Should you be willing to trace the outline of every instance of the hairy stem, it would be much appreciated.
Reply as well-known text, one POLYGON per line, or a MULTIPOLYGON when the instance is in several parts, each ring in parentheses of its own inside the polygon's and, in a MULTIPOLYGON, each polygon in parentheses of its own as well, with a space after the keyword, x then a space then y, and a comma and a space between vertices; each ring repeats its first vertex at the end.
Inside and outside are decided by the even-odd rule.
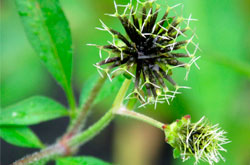
POLYGON ((120 108, 119 110, 115 112, 117 115, 129 117, 133 119, 135 119, 141 121, 142 121, 151 125, 162 130, 163 130, 163 126, 166 125, 162 123, 149 117, 139 113, 129 110, 128 110, 125 108, 120 108))
POLYGON ((78 114, 77 118, 76 119, 72 121, 72 123, 69 128, 65 136, 68 137, 68 136, 72 136, 82 129, 85 117, 86 117, 89 110, 93 104, 96 97, 100 91, 107 77, 107 75, 103 75, 105 76, 99 79, 94 87, 91 92, 86 102, 81 110, 78 114))
POLYGON ((127 79, 125 79, 122 86, 119 91, 113 103, 112 107, 114 108, 121 107, 125 96, 129 87, 129 86, 131 82, 131 80, 127 79))
POLYGON ((70 115, 71 119, 74 119, 76 116, 76 112, 77 114, 76 109, 76 104, 74 95, 72 87, 70 85, 69 89, 68 87, 66 91, 65 91, 68 102, 70 109, 70 115))
POLYGON ((90 140, 91 139, 95 136, 109 124, 112 120, 114 116, 113 113, 113 109, 110 109, 101 119, 92 126, 90 127, 82 133, 80 133, 76 135, 68 142, 68 146, 73 148, 77 146, 78 147, 83 144, 90 140))
POLYGON ((65 150, 64 147, 59 144, 56 144, 51 146, 46 148, 47 149, 42 150, 39 152, 34 153, 14 162, 12 165, 24 165, 36 162, 40 162, 43 161, 45 162, 54 158, 61 155, 64 155, 65 150))

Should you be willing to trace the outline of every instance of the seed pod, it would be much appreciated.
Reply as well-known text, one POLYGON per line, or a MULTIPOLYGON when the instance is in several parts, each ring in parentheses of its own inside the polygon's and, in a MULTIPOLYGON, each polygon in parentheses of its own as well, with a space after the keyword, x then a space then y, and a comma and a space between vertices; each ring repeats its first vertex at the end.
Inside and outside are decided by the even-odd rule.
POLYGON ((125 73, 127 78, 129 74, 134 80, 134 91, 129 96, 133 94, 144 104, 161 102, 170 98, 174 98, 177 91, 181 87, 171 78, 173 68, 187 68, 187 75, 188 75, 191 64, 197 60, 195 53, 199 46, 193 43, 193 36, 188 37, 184 34, 189 30, 189 22, 194 19, 189 18, 185 19, 177 16, 171 17, 168 16, 175 7, 168 7, 163 16, 159 16, 160 5, 156 4, 156 0, 143 2, 138 1, 136 7, 132 5, 132 2, 126 5, 117 5, 115 2, 115 13, 110 15, 119 19, 126 33, 126 36, 102 23, 103 28, 98 28, 98 29, 109 32, 113 37, 113 41, 104 46, 97 46, 100 50, 100 52, 104 51, 108 52, 109 57, 95 65, 98 69, 103 69, 108 74, 114 74, 108 77, 114 78, 117 74, 114 73, 117 71, 125 73), (191 54, 186 47, 190 44, 195 46, 195 51, 191 54), (189 58, 191 59, 189 63, 185 63, 180 61, 181 58, 189 58), (171 92, 167 82, 168 82, 174 86, 175 90, 171 92), (120 15, 118 12, 121 7, 125 10, 120 15), (179 40, 180 36, 185 37, 185 39, 179 40), (108 68, 108 71, 102 68, 103 67, 108 68), (186 27, 182 27, 183 23, 186 27))
POLYGON ((183 161, 187 160, 191 157, 195 157, 195 165, 200 161, 204 161, 210 164, 217 163, 220 159, 225 160, 219 152, 220 151, 227 151, 221 145, 231 142, 224 136, 226 132, 222 130, 216 125, 211 125, 203 116, 199 121, 195 123, 191 123, 190 115, 186 115, 180 120, 178 120, 169 125, 165 125, 163 129, 165 133, 166 141, 169 144, 174 148, 174 158, 180 157, 183 161))

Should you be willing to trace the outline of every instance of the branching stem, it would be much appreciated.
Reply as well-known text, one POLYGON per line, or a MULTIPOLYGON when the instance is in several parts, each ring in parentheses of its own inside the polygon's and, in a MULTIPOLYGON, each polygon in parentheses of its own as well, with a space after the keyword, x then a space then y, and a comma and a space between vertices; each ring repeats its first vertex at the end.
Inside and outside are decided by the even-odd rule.
MULTIPOLYGON (((90 127, 85 131, 76 135, 73 134, 75 132, 70 132, 71 134, 67 134, 60 139, 57 143, 38 152, 27 156, 13 163, 13 165, 24 165, 44 160, 50 160, 56 157, 70 154, 70 152, 76 148, 78 148, 83 144, 95 136, 109 124, 112 120, 114 116, 114 112, 121 107, 126 93, 129 87, 131 80, 126 79, 116 97, 112 107, 103 117, 92 126, 90 127)), ((91 94, 87 101, 91 102, 87 105, 85 105, 81 114, 82 114, 81 118, 77 118, 76 122, 80 119, 84 119, 85 115, 90 107, 93 102, 95 97, 98 93, 102 86, 106 78, 107 77, 100 79, 96 85, 93 89, 91 94)), ((81 122, 80 120, 79 122, 75 123, 78 125, 73 125, 73 131, 79 129, 81 122)))
POLYGON ((112 111, 114 110, 112 109, 110 109, 103 117, 92 126, 88 128, 88 129, 81 133, 80 133, 73 137, 72 138, 68 143, 68 146, 72 148, 81 146, 82 145, 91 139, 95 136, 109 124, 112 120, 114 116, 112 111))
MULTIPOLYGON (((123 101, 128 89, 131 82, 131 80, 126 79, 124 82, 115 99, 111 109, 98 121, 91 126, 86 130, 82 132, 75 135, 69 136, 65 136, 56 143, 57 144, 52 145, 41 151, 27 156, 13 163, 13 165, 23 165, 41 161, 45 161, 49 160, 54 159, 57 157, 66 155, 71 154, 71 151, 78 148, 85 143, 94 137, 108 125, 116 115, 118 115, 128 117, 145 122, 153 126, 162 130, 163 130, 163 128, 164 124, 149 117, 139 113, 127 109, 122 105, 123 101)), ((97 95, 96 94, 100 87, 97 86, 102 86, 103 79, 102 79, 100 80, 99 81, 99 85, 95 86, 94 90, 95 94, 91 94, 91 96, 97 95)), ((93 102, 92 97, 89 97, 89 101, 93 102)))
POLYGON ((73 148, 77 146, 79 146, 85 143, 89 140, 93 138, 95 136, 102 130, 111 122, 114 117, 114 114, 122 107, 123 107, 122 103, 129 87, 131 80, 126 79, 123 84, 116 97, 112 106, 112 107, 100 120, 90 127, 85 131, 76 135, 77 136, 71 137, 73 138, 69 141, 68 146, 73 148))

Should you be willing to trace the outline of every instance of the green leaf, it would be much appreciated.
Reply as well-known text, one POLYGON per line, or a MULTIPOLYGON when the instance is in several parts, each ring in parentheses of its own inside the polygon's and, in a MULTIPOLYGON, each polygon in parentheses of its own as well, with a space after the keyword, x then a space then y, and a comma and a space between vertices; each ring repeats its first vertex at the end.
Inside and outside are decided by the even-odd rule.
MULTIPOLYGON (((111 81, 113 82, 111 82, 107 79, 103 87, 99 93, 96 99, 95 98, 95 103, 97 103, 102 100, 106 97, 110 95, 118 92, 124 80, 124 77, 122 76, 118 76, 111 81)), ((82 89, 82 91, 80 97, 80 107, 82 107, 86 101, 91 91, 97 82, 100 77, 99 75, 95 75, 87 80, 84 85, 82 89)))
POLYGON ((230 59, 230 57, 226 57, 225 55, 221 55, 217 53, 212 53, 215 55, 209 56, 208 55, 208 59, 219 64, 229 68, 235 71, 235 72, 247 77, 249 80, 250 78, 250 65, 249 63, 244 61, 245 60, 237 59, 238 60, 234 59, 230 59))
POLYGON ((37 96, 36 97, 32 97, 16 104, 14 105, 1 110, 0 115, 0 125, 28 125, 35 124, 46 121, 61 117, 68 115, 68 111, 62 105, 51 99, 45 97, 37 96))
POLYGON ((176 148, 173 150, 173 157, 176 159, 180 157, 181 155, 180 150, 176 148))
POLYGON ((23 126, 0 126, 0 137, 7 142, 12 144, 15 145, 22 147, 38 148, 42 148, 43 146, 43 145, 38 138, 32 131, 30 128, 23 126))
POLYGON ((80 165, 78 164, 83 165, 111 165, 111 163, 108 163, 101 160, 97 158, 88 156, 84 156, 80 157, 74 157, 60 158, 56 160, 56 165, 80 165))
POLYGON ((72 60, 72 43, 70 31, 68 23, 60 6, 58 0, 16 0, 17 8, 25 29, 28 38, 33 47, 38 54, 45 65, 50 72, 62 87, 67 91, 70 87, 71 82, 72 60))

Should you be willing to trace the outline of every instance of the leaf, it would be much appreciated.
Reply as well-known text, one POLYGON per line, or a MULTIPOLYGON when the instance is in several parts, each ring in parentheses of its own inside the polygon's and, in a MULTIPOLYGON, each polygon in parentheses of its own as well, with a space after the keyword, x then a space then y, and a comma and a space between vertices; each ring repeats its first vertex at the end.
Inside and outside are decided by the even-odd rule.
POLYGON ((38 148, 42 148, 43 146, 43 145, 38 138, 32 131, 30 128, 23 126, 0 126, 0 137, 7 142, 11 144, 16 145, 22 147, 38 148))
POLYGON ((238 60, 234 59, 230 59, 230 57, 226 57, 225 55, 221 55, 217 53, 213 53, 214 55, 208 57, 208 59, 213 61, 214 62, 229 68, 235 71, 235 72, 244 76, 246 76, 246 78, 250 79, 250 65, 249 63, 244 61, 245 60, 237 59, 238 60))
MULTIPOLYGON (((118 76, 111 81, 113 82, 111 82, 108 80, 106 80, 104 85, 100 92, 99 93, 96 99, 95 98, 95 103, 97 103, 106 97, 110 95, 118 92, 124 80, 124 77, 122 76, 118 76)), ((82 107, 86 101, 91 91, 97 82, 100 77, 99 75, 95 75, 87 80, 84 85, 82 89, 82 91, 80 97, 80 107, 82 107)))
POLYGON ((35 124, 46 121, 65 116, 69 113, 68 112, 62 105, 51 99, 45 97, 37 96, 36 97, 32 97, 16 104, 14 105, 1 110, 0 115, 0 125, 28 125, 35 124))
POLYGON ((70 31, 68 23, 60 6, 58 0, 16 0, 17 8, 25 29, 28 38, 33 47, 47 68, 54 77, 58 82, 66 91, 69 89, 71 82, 72 60, 72 43, 70 31))
POLYGON ((74 157, 60 158, 56 160, 56 165, 80 165, 78 164, 85 165, 111 165, 111 163, 108 163, 101 160, 97 158, 89 156, 84 156, 80 157, 74 157))

